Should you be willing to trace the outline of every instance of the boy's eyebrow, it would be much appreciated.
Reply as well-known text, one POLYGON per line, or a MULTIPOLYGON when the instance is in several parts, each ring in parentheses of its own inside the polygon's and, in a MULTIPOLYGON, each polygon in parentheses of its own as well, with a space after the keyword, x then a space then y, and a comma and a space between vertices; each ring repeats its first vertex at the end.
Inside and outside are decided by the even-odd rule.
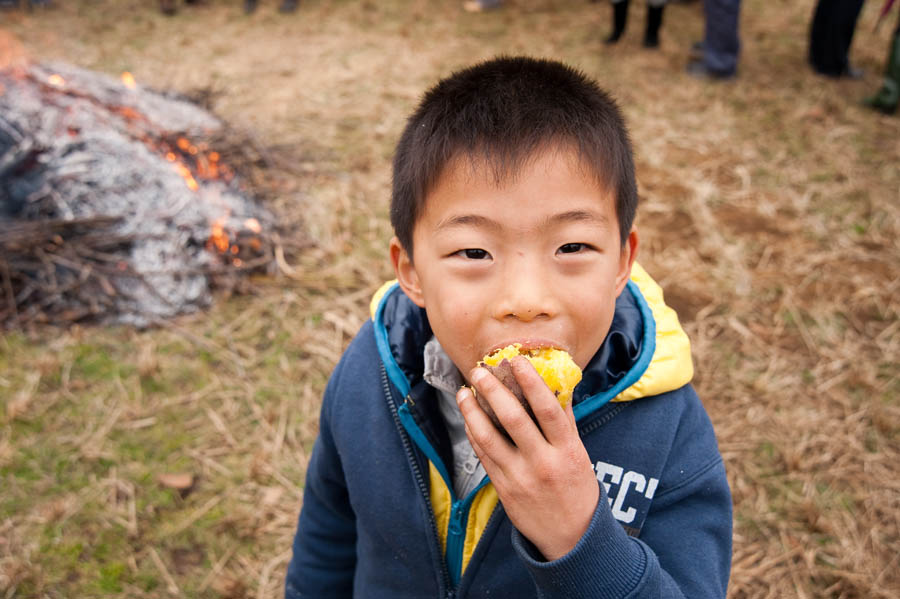
POLYGON ((449 228, 464 226, 472 226, 496 230, 502 228, 501 224, 494 220, 484 216, 472 214, 464 214, 451 216, 438 223, 436 227, 438 231, 449 228))
POLYGON ((595 223, 604 226, 609 226, 609 220, 606 215, 598 212, 583 210, 572 210, 547 217, 548 224, 552 224, 568 222, 582 222, 595 223))
MULTIPOLYGON (((436 229, 438 231, 455 227, 472 226, 481 228, 497 230, 502 229, 502 224, 497 221, 482 215, 471 214, 452 215, 437 224, 436 229)), ((546 220, 546 225, 551 226, 559 223, 574 222, 584 222, 597 224, 601 226, 609 226, 609 220, 605 214, 587 210, 573 210, 549 216, 546 220)))

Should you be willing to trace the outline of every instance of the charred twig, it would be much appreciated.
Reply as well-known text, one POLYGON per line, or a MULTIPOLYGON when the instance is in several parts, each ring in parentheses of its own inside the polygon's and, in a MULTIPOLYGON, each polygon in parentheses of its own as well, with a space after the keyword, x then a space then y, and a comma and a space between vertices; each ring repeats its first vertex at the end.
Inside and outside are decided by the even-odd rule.
POLYGON ((8 264, 6 259, 0 256, 0 268, 2 266, 3 284, 8 306, 7 312, 13 321, 18 321, 18 312, 15 297, 13 290, 11 276, 8 264))

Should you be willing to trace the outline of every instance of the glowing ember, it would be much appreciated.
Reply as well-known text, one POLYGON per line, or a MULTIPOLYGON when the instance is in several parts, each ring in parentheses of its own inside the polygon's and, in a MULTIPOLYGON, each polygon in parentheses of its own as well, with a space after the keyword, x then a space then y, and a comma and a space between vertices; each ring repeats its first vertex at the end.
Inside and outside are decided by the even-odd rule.
POLYGON ((198 191, 199 185, 192 175, 190 171, 184 164, 180 163, 175 163, 175 167, 176 171, 180 174, 185 181, 189 189, 193 191, 198 191))
POLYGON ((122 82, 127 88, 132 89, 136 89, 136 82, 134 76, 130 72, 126 71, 121 74, 121 78, 122 82))
POLYGON ((209 243, 213 245, 219 252, 224 253, 229 249, 230 244, 228 236, 224 228, 225 222, 225 218, 219 218, 211 225, 211 233, 209 239, 209 243))
POLYGON ((255 233, 261 233, 262 229, 259 221, 255 218, 249 218, 244 221, 244 226, 249 230, 255 233))
POLYGON ((55 87, 63 87, 66 83, 65 79, 61 76, 57 74, 52 74, 47 78, 47 82, 51 85, 55 87))

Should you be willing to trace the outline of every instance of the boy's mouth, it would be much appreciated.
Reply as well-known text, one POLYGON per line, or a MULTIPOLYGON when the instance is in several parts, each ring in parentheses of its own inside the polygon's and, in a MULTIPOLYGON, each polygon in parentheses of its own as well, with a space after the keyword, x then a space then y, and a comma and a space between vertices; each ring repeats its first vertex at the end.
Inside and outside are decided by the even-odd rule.
POLYGON ((533 337, 529 338, 519 338, 509 339, 492 346, 484 355, 488 355, 511 345, 516 344, 521 345, 521 350, 525 351, 544 348, 559 349, 571 353, 570 349, 557 341, 545 338, 540 338, 533 337))

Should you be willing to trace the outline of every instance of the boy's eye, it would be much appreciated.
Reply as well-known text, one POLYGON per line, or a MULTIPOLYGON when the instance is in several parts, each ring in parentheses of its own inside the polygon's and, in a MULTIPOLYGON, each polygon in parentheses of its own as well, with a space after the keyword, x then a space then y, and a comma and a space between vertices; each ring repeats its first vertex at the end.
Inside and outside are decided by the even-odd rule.
POLYGON ((590 247, 584 243, 568 243, 561 246, 558 250, 559 253, 567 254, 570 253, 577 253, 588 249, 590 247))
POLYGON ((483 260, 489 258, 490 254, 486 250, 475 248, 471 248, 458 251, 457 254, 467 259, 474 260, 483 260))

